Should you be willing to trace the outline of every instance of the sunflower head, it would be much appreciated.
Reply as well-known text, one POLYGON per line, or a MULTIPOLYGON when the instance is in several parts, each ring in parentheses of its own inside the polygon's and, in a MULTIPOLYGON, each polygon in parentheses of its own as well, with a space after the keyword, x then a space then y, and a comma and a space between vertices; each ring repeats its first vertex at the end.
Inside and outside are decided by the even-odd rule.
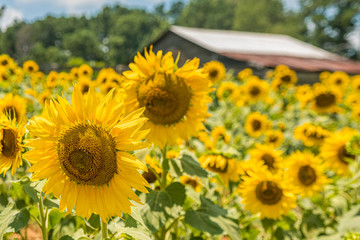
POLYGON ((330 134, 330 132, 320 126, 314 125, 310 123, 305 123, 295 128, 294 133, 294 137, 297 139, 301 140, 305 146, 312 147, 312 146, 319 147, 330 134))
POLYGON ((7 68, 12 64, 14 63, 14 61, 11 57, 6 54, 1 54, 0 57, 0 67, 2 67, 6 69, 7 68))
POLYGON ((266 140, 266 144, 272 147, 276 148, 280 147, 284 140, 284 138, 283 133, 279 130, 269 130, 265 132, 266 140))
POLYGON ((350 81, 350 77, 344 72, 338 71, 337 72, 331 73, 328 77, 324 82, 324 84, 325 84, 336 87, 336 88, 345 89, 348 87, 350 81))
POLYGON ((182 175, 184 176, 180 176, 180 182, 184 185, 189 185, 193 188, 194 188, 196 192, 200 192, 202 187, 202 185, 200 181, 200 179, 196 178, 198 177, 192 178, 186 175, 182 175))
POLYGON ((237 79, 240 81, 245 81, 248 77, 252 76, 253 72, 254 71, 250 68, 246 68, 244 69, 237 74, 237 79))
POLYGON ((93 69, 88 65, 86 64, 82 64, 78 69, 78 76, 81 77, 91 78, 93 73, 93 69))
POLYGON ((251 113, 246 117, 245 124, 245 130, 251 137, 255 137, 256 138, 262 135, 265 131, 267 127, 267 118, 266 116, 261 114, 258 112, 253 112, 255 113, 251 113))
POLYGON ((19 122, 23 121, 26 117, 26 100, 23 98, 17 95, 13 95, 12 93, 9 93, 4 96, 4 98, 0 100, 0 113, 3 113, 7 115, 10 120, 13 120, 19 123, 19 122))
POLYGON ((341 100, 342 95, 340 90, 334 87, 326 87, 323 85, 318 85, 315 87, 313 87, 313 98, 311 101, 311 108, 315 111, 319 113, 333 112, 337 112, 338 110, 337 105, 341 100))
POLYGON ((39 66, 38 65, 35 61, 29 60, 25 62, 24 61, 23 67, 24 71, 29 74, 31 74, 37 72, 39 70, 39 66))
POLYGON ((217 89, 216 94, 216 96, 219 98, 217 99, 223 100, 231 97, 235 90, 237 86, 234 82, 230 82, 228 81, 226 82, 222 82, 217 89))
POLYGON ((246 95, 247 101, 251 102, 255 102, 259 100, 265 99, 267 97, 269 89, 269 85, 266 81, 262 80, 261 80, 256 76, 253 76, 249 77, 244 86, 246 95))
POLYGON ((226 71, 225 67, 221 62, 215 61, 211 61, 206 63, 205 62, 203 69, 204 71, 207 75, 210 80, 215 83, 215 82, 219 82, 225 78, 225 75, 226 71))
POLYGON ((115 214, 120 216, 122 212, 131 213, 129 198, 140 203, 138 196, 133 192, 133 188, 147 193, 145 186, 149 186, 145 179, 141 176, 138 170, 147 170, 146 166, 130 152, 148 146, 143 140, 149 131, 142 128, 147 119, 140 117, 144 109, 139 109, 127 115, 124 114, 123 105, 116 97, 112 91, 104 97, 90 88, 88 94, 82 95, 80 86, 75 85, 71 104, 64 98, 57 96, 56 100, 47 102, 41 115, 33 118, 28 126, 28 130, 32 136, 37 136, 37 138, 28 140, 27 147, 32 148, 23 156, 33 164, 29 171, 33 173, 32 180, 48 179, 42 190, 47 194, 53 193, 55 197, 60 198, 60 205, 58 209, 71 211, 75 205, 77 215, 88 218, 94 213, 99 214, 104 221, 115 214))
POLYGON ((252 149, 249 150, 250 156, 251 161, 256 161, 260 162, 267 167, 269 171, 275 172, 281 169, 281 163, 282 159, 281 154, 282 156, 282 151, 276 150, 270 145, 266 145, 256 144, 256 148, 252 149))

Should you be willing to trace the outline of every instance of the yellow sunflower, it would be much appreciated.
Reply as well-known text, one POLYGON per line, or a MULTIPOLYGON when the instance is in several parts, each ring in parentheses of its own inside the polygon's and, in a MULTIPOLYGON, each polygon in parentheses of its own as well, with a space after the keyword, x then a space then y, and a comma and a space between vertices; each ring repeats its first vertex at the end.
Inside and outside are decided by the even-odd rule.
POLYGON ((352 110, 352 118, 358 122, 360 123, 360 106, 354 106, 352 110))
POLYGON ((10 77, 6 68, 0 68, 0 82, 8 82, 10 79, 10 77))
POLYGON ((39 71, 31 75, 30 83, 33 88, 38 87, 36 86, 40 83, 44 83, 45 78, 45 74, 42 72, 39 71))
POLYGON ((254 71, 250 68, 246 68, 244 69, 237 74, 237 79, 241 81, 245 81, 248 77, 252 76, 253 72, 254 71))
POLYGON ((230 82, 229 81, 225 82, 222 82, 217 89, 216 94, 216 96, 219 98, 217 99, 223 100, 231 97, 237 86, 234 82, 230 82))
POLYGON ((80 77, 78 80, 78 85, 82 94, 88 93, 89 90, 94 84, 91 79, 90 79, 87 77, 80 77))
POLYGON ((350 107, 351 108, 353 108, 359 105, 360 103, 360 94, 358 93, 352 93, 347 95, 344 101, 344 104, 350 107))
POLYGON ((337 105, 341 102, 342 98, 342 94, 340 90, 338 88, 334 87, 326 87, 323 85, 318 85, 315 87, 313 87, 313 98, 311 101, 311 108, 315 111, 319 113, 325 113, 329 112, 331 113, 340 111, 337 105))
POLYGON ((186 139, 192 136, 196 136, 199 131, 204 129, 203 122, 206 118, 210 116, 207 112, 207 104, 213 100, 208 96, 212 90, 211 86, 212 84, 198 68, 199 64, 199 59, 195 58, 179 68, 176 67, 171 52, 168 53, 163 56, 161 50, 155 54, 151 47, 148 53, 145 48, 145 58, 139 52, 134 61, 128 66, 132 69, 123 73, 127 80, 124 85, 127 95, 127 104, 131 109, 135 109, 145 107, 144 116, 150 120, 145 125, 151 129, 149 136, 150 141, 162 148, 166 143, 173 145, 178 137, 186 139))
POLYGON ((75 205, 77 215, 88 219, 92 213, 99 214, 105 223, 109 217, 131 212, 129 199, 140 203, 139 197, 134 193, 133 188, 143 192, 147 192, 146 186, 150 186, 137 170, 147 171, 146 165, 128 152, 143 148, 148 145, 143 141, 149 130, 140 130, 147 119, 140 116, 145 109, 139 109, 126 116, 122 115, 123 105, 116 100, 112 91, 103 98, 91 88, 87 95, 82 95, 78 86, 74 86, 71 105, 65 98, 57 96, 57 101, 50 101, 45 107, 43 114, 33 118, 27 128, 32 136, 37 136, 37 138, 28 140, 26 146, 32 149, 24 154, 24 158, 33 163, 29 171, 33 172, 32 180, 48 179, 42 189, 45 194, 53 193, 55 197, 60 198, 59 210, 71 212, 75 205))
POLYGON ((207 75, 208 78, 213 82, 219 82, 225 78, 226 71, 225 67, 221 62, 217 61, 211 61, 204 64, 203 70, 207 75))
POLYGON ((311 100, 313 97, 312 89, 310 85, 306 84, 304 84, 296 87, 296 91, 295 95, 296 99, 300 102, 302 108, 306 106, 311 100))
POLYGON ((230 141, 230 136, 226 131, 225 127, 221 126, 217 126, 211 131, 211 135, 214 143, 216 146, 216 144, 221 138, 225 143, 229 143, 230 141))
POLYGON ((269 130, 265 132, 266 140, 265 139, 266 144, 274 148, 277 148, 281 146, 284 140, 284 137, 282 131, 278 130, 269 130))
POLYGON ((72 69, 71 67, 70 73, 70 77, 72 81, 73 81, 77 80, 79 76, 78 72, 79 68, 77 67, 73 67, 72 69))
POLYGON ((200 192, 202 188, 202 183, 201 185, 200 179, 199 179, 196 177, 192 178, 186 175, 182 175, 184 176, 180 176, 180 182, 184 185, 191 185, 189 186, 193 187, 196 192, 200 192))
POLYGON ((350 80, 350 78, 347 73, 339 71, 338 71, 330 74, 326 80, 325 79, 324 84, 332 86, 334 86, 341 89, 345 89, 348 87, 350 80))
POLYGON ((25 122, 20 123, 18 124, 14 121, 9 120, 4 114, 1 114, 0 119, 0 174, 3 173, 3 176, 11 167, 11 174, 14 175, 18 167, 22 165, 21 153, 23 149, 21 142, 25 131, 25 122))
POLYGON ((226 156, 222 154, 214 153, 210 153, 212 154, 208 154, 201 156, 198 160, 202 167, 210 171, 218 174, 226 186, 230 182, 228 181, 237 182, 239 179, 239 172, 238 165, 237 161, 233 158, 229 156, 226 156))
POLYGON ((231 97, 232 102, 234 102, 238 107, 245 106, 247 100, 245 96, 245 88, 243 85, 241 86, 236 87, 231 97))
POLYGON ((266 116, 261 114, 258 112, 252 112, 254 113, 250 113, 246 118, 245 123, 245 130, 248 135, 252 137, 256 138, 260 136, 264 133, 267 128, 267 118, 266 116))
POLYGON ((326 79, 328 79, 331 74, 329 71, 324 71, 319 74, 319 79, 321 83, 322 81, 322 83, 326 81, 326 79))
POLYGON ((14 63, 14 61, 11 57, 6 54, 1 54, 0 57, 0 67, 2 67, 6 69, 7 68, 13 63, 14 63))
POLYGON ((5 113, 11 121, 12 120, 16 120, 18 123, 26 119, 26 100, 20 96, 16 95, 11 94, 13 93, 7 93, 1 101, 0 99, 0 113, 5 113))
POLYGON ((269 171, 271 171, 275 172, 281 169, 281 163, 282 159, 281 154, 282 156, 282 151, 278 150, 276 150, 272 147, 268 145, 266 145, 256 144, 255 148, 249 150, 250 158, 251 161, 256 161, 260 162, 264 165, 266 165, 269 171))
POLYGON ((35 73, 35 72, 39 71, 39 67, 37 63, 35 61, 29 60, 25 62, 24 61, 23 67, 24 71, 29 74, 35 73))
MULTIPOLYGON (((106 95, 109 91, 110 92, 113 88, 115 92, 118 91, 119 87, 119 85, 113 82, 108 81, 105 83, 100 85, 100 89, 102 93, 106 95)), ((124 93, 125 95, 125 92, 124 93)))
POLYGON ((51 72, 47 75, 46 82, 46 88, 51 89, 56 87, 58 83, 58 73, 54 71, 49 71, 51 72))
POLYGON ((104 68, 100 70, 98 76, 97 74, 96 81, 97 85, 102 86, 100 85, 104 84, 108 83, 110 78, 109 77, 110 75, 115 73, 115 71, 111 68, 104 68))
POLYGON ((51 92, 49 90, 45 90, 38 95, 38 100, 41 105, 44 106, 47 101, 51 99, 51 92))
POLYGON ((84 77, 91 78, 93 73, 93 69, 88 65, 86 64, 82 64, 78 69, 78 77, 84 77))
POLYGON ((354 160, 355 156, 347 152, 346 145, 357 132, 355 129, 345 128, 333 134, 325 140, 320 150, 320 155, 324 160, 325 167, 329 168, 333 170, 338 174, 345 175, 349 173, 349 166, 350 162, 354 160))
POLYGON ((271 84, 272 88, 275 89, 279 89, 280 87, 287 86, 294 86, 297 81, 297 77, 296 72, 283 65, 278 65, 274 72, 274 78, 271 84))
POLYGON ((254 214, 260 213, 260 218, 279 219, 283 215, 289 214, 290 210, 296 207, 296 197, 290 188, 288 181, 284 180, 281 175, 277 175, 263 169, 257 170, 259 171, 249 172, 250 176, 244 176, 244 180, 239 187, 239 191, 242 197, 242 202, 245 206, 243 207, 254 214))
POLYGON ((291 154, 286 161, 288 169, 286 172, 286 176, 290 181, 293 186, 295 191, 303 197, 309 197, 314 195, 321 191, 328 182, 327 176, 323 173, 324 169, 321 159, 317 156, 310 152, 302 152, 298 151, 291 154))
POLYGON ((352 92, 359 94, 360 94, 360 75, 356 75, 352 77, 351 80, 352 88, 352 92))
POLYGON ((257 101, 265 99, 267 97, 269 89, 269 84, 265 81, 256 76, 252 76, 250 77, 249 77, 244 86, 245 96, 248 102, 257 102, 257 101))
POLYGON ((310 123, 305 123, 296 127, 294 130, 294 137, 297 139, 301 140, 305 146, 312 147, 312 146, 319 147, 330 134, 330 132, 320 126, 314 125, 310 123))
POLYGON ((158 179, 156 178, 160 177, 163 171, 162 170, 159 163, 157 162, 155 158, 151 157, 150 155, 146 155, 145 157, 145 161, 148 166, 149 171, 144 171, 142 175, 149 184, 153 183, 158 179), (157 175, 157 176, 155 175, 156 173, 157 175))

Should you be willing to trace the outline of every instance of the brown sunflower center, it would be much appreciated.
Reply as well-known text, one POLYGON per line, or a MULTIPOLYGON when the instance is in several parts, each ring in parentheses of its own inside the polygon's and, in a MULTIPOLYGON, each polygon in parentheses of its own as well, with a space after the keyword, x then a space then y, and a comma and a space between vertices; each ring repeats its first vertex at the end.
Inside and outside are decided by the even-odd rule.
POLYGON ((4 66, 6 66, 8 63, 9 62, 5 59, 1 61, 1 65, 4 66))
POLYGON ((108 131, 100 127, 88 124, 80 124, 69 129, 60 136, 58 142, 58 152, 59 162, 62 169, 69 178, 79 184, 94 185, 103 185, 109 183, 109 182, 117 171, 116 148, 114 139, 108 131))
POLYGON ((19 114, 14 106, 6 106, 3 111, 4 113, 8 115, 8 116, 11 120, 18 119, 19 119, 19 114))
POLYGON ((34 71, 34 67, 33 66, 29 66, 28 69, 29 72, 33 72, 34 71))
POLYGON ((250 94, 255 97, 256 95, 257 97, 260 93, 260 91, 259 87, 255 86, 253 86, 250 91, 250 94))
POLYGON ((156 124, 169 125, 176 123, 183 119, 189 108, 191 99, 191 90, 184 80, 172 74, 165 75, 164 73, 158 73, 151 79, 145 81, 138 87, 138 100, 141 107, 145 107, 144 115, 152 122, 156 124))
POLYGON ((347 152, 345 145, 344 145, 342 146, 338 149, 338 150, 337 154, 338 158, 341 162, 345 164, 349 164, 349 161, 346 159, 349 158, 353 160, 355 159, 355 155, 353 155, 347 152))
POLYGON ((315 102, 316 106, 321 107, 323 108, 328 107, 334 104, 335 104, 335 99, 336 101, 335 95, 329 92, 328 93, 324 93, 320 94, 319 95, 315 97, 315 102))
POLYGON ((8 79, 8 77, 6 73, 3 73, 2 75, 2 79, 5 81, 9 80, 8 79))
POLYGON ((281 81, 285 83, 289 83, 291 81, 291 77, 288 75, 283 76, 281 77, 281 81))
POLYGON ((81 91, 83 94, 88 92, 90 87, 89 86, 88 84, 83 84, 81 88, 81 91))
POLYGON ((208 164, 208 169, 214 172, 219 173, 223 173, 227 172, 228 168, 228 159, 225 158, 225 164, 218 165, 217 163, 219 162, 215 161, 211 164, 208 164))
POLYGON ((270 169, 274 169, 275 167, 274 168, 275 159, 271 154, 267 153, 263 154, 261 158, 264 162, 265 165, 270 169))
POLYGON ((256 196, 258 200, 267 205, 272 205, 276 204, 281 201, 281 199, 283 195, 282 191, 278 186, 277 184, 271 181, 263 181, 257 185, 256 190, 256 196))
POLYGON ((3 134, 1 142, 2 147, 1 154, 8 158, 13 157, 16 153, 17 147, 18 149, 16 135, 11 129, 3 129, 2 131, 3 134))
POLYGON ((261 122, 258 120, 256 119, 252 121, 252 127, 254 131, 256 131, 260 129, 261 129, 261 122))
POLYGON ((198 182, 194 179, 189 178, 189 180, 188 178, 185 182, 185 184, 190 185, 195 189, 198 185, 198 182))
POLYGON ((269 142, 272 143, 276 143, 278 141, 278 137, 274 135, 271 135, 269 138, 269 142))
POLYGON ((341 85, 342 83, 342 79, 337 79, 335 83, 337 85, 341 85))
POLYGON ((219 73, 217 69, 213 69, 209 71, 209 76, 212 78, 216 78, 217 77, 219 73))
POLYGON ((317 177, 315 171, 311 166, 307 165, 300 167, 299 171, 298 172, 298 178, 303 185, 307 186, 311 185, 315 182, 317 177))

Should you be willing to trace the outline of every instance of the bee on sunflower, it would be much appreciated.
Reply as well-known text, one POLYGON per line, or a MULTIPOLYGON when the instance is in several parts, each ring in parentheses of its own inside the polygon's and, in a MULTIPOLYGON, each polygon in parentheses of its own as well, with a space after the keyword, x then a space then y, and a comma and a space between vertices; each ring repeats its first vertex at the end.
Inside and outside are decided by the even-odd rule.
POLYGON ((149 120, 145 125, 150 128, 149 139, 153 144, 163 148, 166 144, 173 145, 178 138, 187 139, 192 136, 196 136, 198 132, 204 129, 203 122, 206 118, 210 116, 207 112, 207 106, 212 100, 209 94, 212 90, 212 84, 203 72, 199 68, 199 59, 195 58, 185 63, 182 67, 178 68, 175 63, 171 52, 166 53, 164 56, 161 50, 155 54, 151 47, 149 51, 145 50, 145 58, 139 52, 134 61, 129 66, 131 70, 123 72, 126 82, 123 87, 127 93, 127 105, 131 111, 140 108, 145 108, 144 114, 149 120))
POLYGON ((112 91, 104 97, 96 93, 92 87, 86 95, 81 94, 80 86, 75 85, 73 91, 71 105, 65 98, 57 96, 56 100, 47 101, 42 115, 33 117, 27 127, 31 135, 38 138, 29 139, 25 146, 31 149, 23 155, 32 165, 28 171, 33 173, 32 181, 47 179, 42 190, 46 195, 52 193, 55 197, 60 198, 59 211, 71 212, 74 207, 77 215, 89 219, 92 213, 98 213, 104 223, 109 217, 131 212, 129 198, 140 204, 140 198, 134 193, 133 188, 143 192, 147 192, 148 183, 137 170, 147 171, 146 165, 135 157, 131 152, 149 146, 143 140, 150 130, 142 128, 147 119, 141 116, 145 109, 141 108, 127 115, 124 114, 124 105, 116 99, 112 91))
POLYGON ((283 215, 288 214, 292 209, 296 207, 296 197, 289 184, 288 181, 278 174, 274 174, 264 169, 259 169, 256 171, 249 171, 249 176, 243 176, 244 181, 239 185, 238 190, 242 198, 242 203, 244 204, 244 208, 248 210, 253 214, 260 213, 260 218, 262 219, 266 218, 275 219, 279 219, 283 215))
POLYGON ((258 112, 252 112, 254 113, 250 113, 246 118, 245 123, 245 130, 248 135, 252 137, 256 138, 260 136, 264 133, 267 128, 267 117, 258 112))
POLYGON ((300 196, 305 197, 309 197, 313 196, 322 190, 324 186, 328 183, 328 179, 324 173, 324 167, 321 159, 317 156, 310 152, 302 152, 298 151, 294 153, 287 157, 286 164, 288 169, 285 174, 290 181, 293 186, 295 190, 300 196))

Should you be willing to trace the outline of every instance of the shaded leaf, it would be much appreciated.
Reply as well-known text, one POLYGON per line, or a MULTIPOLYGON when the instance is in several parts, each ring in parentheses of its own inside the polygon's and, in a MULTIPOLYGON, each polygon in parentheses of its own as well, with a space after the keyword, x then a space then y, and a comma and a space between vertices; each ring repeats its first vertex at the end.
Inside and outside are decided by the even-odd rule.
POLYGON ((183 205, 185 201, 186 196, 185 191, 185 187, 179 182, 175 182, 171 184, 164 190, 169 194, 169 196, 174 203, 178 205, 183 205))
POLYGON ((187 211, 185 215, 185 223, 186 223, 195 228, 201 231, 205 231, 211 234, 220 234, 224 231, 223 230, 219 225, 210 219, 210 214, 209 216, 206 212, 198 211, 187 211))
POLYGON ((21 212, 16 213, 12 221, 9 225, 9 227, 13 228, 15 232, 19 231, 22 228, 26 227, 28 223, 30 218, 30 214, 28 210, 25 208, 20 211, 21 212))

